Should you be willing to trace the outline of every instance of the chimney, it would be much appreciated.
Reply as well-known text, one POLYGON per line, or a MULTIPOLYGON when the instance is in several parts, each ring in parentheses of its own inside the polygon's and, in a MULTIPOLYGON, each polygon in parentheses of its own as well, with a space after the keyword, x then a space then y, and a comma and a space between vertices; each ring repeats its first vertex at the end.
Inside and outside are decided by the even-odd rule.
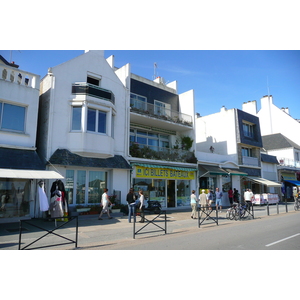
POLYGON ((227 110, 227 109, 224 105, 222 106, 220 111, 222 112, 226 112, 227 110))
POLYGON ((257 105, 256 100, 254 100, 252 101, 244 102, 242 106, 242 109, 243 111, 256 116, 257 112, 257 105))

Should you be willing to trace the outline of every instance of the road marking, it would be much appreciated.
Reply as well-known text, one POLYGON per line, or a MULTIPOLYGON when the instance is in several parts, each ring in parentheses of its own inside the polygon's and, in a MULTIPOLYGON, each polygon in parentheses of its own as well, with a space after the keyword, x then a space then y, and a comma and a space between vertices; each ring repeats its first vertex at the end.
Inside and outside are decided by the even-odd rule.
POLYGON ((266 245, 266 247, 268 247, 281 242, 295 237, 299 235, 300 235, 300 233, 298 233, 292 236, 290 236, 288 237, 274 242, 266 245))

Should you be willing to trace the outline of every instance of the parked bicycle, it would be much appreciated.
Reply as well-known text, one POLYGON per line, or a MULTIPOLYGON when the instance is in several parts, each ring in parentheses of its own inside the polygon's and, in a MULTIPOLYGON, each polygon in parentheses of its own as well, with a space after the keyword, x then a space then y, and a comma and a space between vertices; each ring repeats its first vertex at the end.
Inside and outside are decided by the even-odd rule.
POLYGON ((247 217, 251 215, 254 218, 250 211, 250 208, 249 208, 247 203, 243 204, 236 203, 226 211, 226 218, 232 220, 238 220, 247 217))

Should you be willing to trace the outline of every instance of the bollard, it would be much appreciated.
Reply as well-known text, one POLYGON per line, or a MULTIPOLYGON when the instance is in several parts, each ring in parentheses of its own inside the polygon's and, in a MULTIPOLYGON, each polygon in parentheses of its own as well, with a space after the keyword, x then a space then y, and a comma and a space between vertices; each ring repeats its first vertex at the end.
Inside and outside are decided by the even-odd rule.
POLYGON ((285 203, 286 209, 286 214, 288 212, 287 201, 286 197, 285 199, 285 203))
POLYGON ((269 203, 267 199, 267 215, 269 215, 269 203))
POLYGON ((279 214, 279 202, 276 203, 277 207, 277 214, 279 214))

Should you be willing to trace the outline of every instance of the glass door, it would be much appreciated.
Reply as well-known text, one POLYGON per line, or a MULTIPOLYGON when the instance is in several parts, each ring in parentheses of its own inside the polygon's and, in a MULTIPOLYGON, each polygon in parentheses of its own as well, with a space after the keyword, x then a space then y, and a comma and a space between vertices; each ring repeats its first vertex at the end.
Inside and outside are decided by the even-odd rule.
POLYGON ((176 200, 175 189, 175 180, 167 180, 167 207, 175 207, 176 200))

